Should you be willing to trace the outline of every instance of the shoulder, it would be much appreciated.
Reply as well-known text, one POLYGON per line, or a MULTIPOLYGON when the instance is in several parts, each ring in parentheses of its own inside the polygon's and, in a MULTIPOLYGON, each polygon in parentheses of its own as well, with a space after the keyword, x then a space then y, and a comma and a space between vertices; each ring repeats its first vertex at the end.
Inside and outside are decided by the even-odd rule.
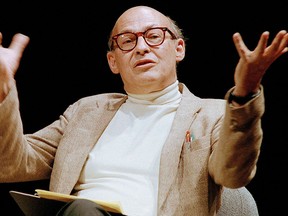
POLYGON ((85 111, 98 109, 103 109, 107 110, 107 109, 111 110, 118 109, 122 103, 124 103, 127 98, 127 94, 117 93, 101 93, 103 94, 91 95, 93 96, 88 96, 81 98, 69 106, 66 111, 74 113, 74 112, 81 111, 85 111))
POLYGON ((224 99, 218 98, 201 98, 192 93, 185 84, 181 83, 180 82, 179 88, 181 92, 183 97, 182 97, 185 102, 198 106, 200 107, 198 108, 205 109, 218 110, 218 109, 222 110, 225 108, 226 104, 227 101, 223 98, 224 99))
POLYGON ((96 102, 100 102, 104 103, 109 102, 116 102, 127 98, 127 96, 126 94, 118 93, 101 93, 103 94, 91 95, 93 96, 88 96, 81 98, 77 101, 74 103, 83 104, 94 104, 96 102))

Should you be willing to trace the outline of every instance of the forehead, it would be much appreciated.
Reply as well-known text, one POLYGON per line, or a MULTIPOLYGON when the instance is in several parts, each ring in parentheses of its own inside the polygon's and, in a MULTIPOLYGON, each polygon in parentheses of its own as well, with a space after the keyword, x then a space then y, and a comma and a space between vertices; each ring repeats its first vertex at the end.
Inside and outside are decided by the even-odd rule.
POLYGON ((117 34, 122 32, 129 31, 134 32, 143 31, 150 27, 162 26, 166 26, 169 27, 169 22, 166 16, 154 9, 142 6, 141 6, 129 9, 120 16, 116 22, 114 27, 113 30, 113 34, 117 34))

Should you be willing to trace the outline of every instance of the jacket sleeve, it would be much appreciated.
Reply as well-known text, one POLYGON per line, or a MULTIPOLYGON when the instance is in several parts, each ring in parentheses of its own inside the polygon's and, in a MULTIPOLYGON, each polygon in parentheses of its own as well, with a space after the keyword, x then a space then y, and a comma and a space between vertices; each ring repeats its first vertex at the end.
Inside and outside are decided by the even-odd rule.
POLYGON ((220 134, 218 142, 215 146, 209 160, 209 171, 210 175, 217 184, 230 188, 238 188, 247 185, 254 177, 256 173, 257 163, 259 156, 263 137, 263 133, 261 123, 261 118, 264 113, 264 99, 263 86, 261 86, 261 93, 257 96, 242 106, 238 107, 233 107, 227 100, 230 93, 233 89, 230 89, 225 96, 227 102, 226 105, 224 120, 220 130, 220 134))
POLYGON ((0 105, 0 159, 1 163, 0 182, 15 182, 35 180, 45 179, 49 178, 52 168, 54 158, 58 143, 65 123, 65 119, 56 121, 50 125, 34 134, 30 134, 24 135, 21 117, 19 107, 19 102, 16 84, 10 91, 4 100, 0 105), (44 129, 46 133, 43 133, 44 129))

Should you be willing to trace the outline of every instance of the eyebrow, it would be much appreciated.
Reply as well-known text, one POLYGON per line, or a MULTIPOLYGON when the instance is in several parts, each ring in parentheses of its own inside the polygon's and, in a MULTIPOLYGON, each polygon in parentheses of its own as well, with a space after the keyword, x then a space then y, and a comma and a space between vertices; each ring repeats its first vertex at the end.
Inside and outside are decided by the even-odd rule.
POLYGON ((162 27, 163 25, 156 24, 158 25, 154 24, 152 24, 147 26, 146 26, 144 30, 142 31, 134 31, 130 29, 130 30, 128 29, 124 30, 126 29, 120 31, 120 32, 115 34, 115 35, 125 33, 130 33, 143 32, 150 28, 156 27, 160 27, 158 26, 162 27))

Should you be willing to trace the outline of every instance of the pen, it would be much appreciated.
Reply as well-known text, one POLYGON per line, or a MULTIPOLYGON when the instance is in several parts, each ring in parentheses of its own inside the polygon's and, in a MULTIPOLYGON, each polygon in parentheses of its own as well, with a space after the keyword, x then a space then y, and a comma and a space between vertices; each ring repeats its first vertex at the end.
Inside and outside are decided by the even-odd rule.
POLYGON ((187 131, 186 132, 186 138, 185 139, 186 143, 191 142, 191 135, 189 130, 187 131))
POLYGON ((191 145, 191 135, 189 130, 186 131, 185 140, 185 144, 186 144, 188 149, 190 149, 191 145))

